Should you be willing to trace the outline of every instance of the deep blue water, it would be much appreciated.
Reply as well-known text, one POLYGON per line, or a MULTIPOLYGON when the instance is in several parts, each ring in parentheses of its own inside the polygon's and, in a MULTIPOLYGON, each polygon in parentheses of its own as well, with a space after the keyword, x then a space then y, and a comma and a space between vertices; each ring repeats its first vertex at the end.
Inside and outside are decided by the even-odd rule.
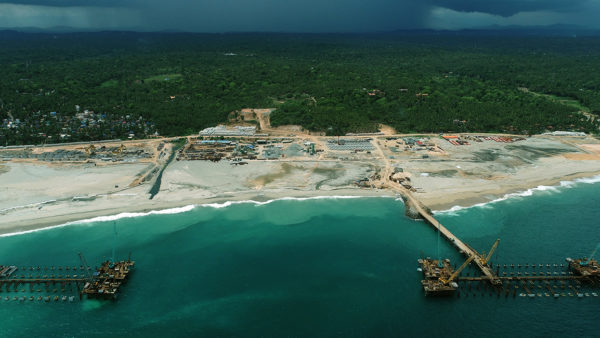
MULTIPOLYGON (((484 296, 443 299, 425 298, 419 284, 421 275, 416 269, 419 256, 437 256, 437 233, 427 224, 406 219, 401 202, 388 198, 282 200, 263 205, 236 204, 221 208, 197 207, 190 211, 174 214, 155 214, 117 220, 116 253, 125 259, 130 251, 137 263, 135 272, 117 302, 88 301, 69 303, 51 303, 0 301, 1 336, 193 336, 214 337, 225 336, 306 337, 335 336, 346 337, 455 336, 598 336, 600 297, 523 298, 484 296)), ((565 257, 588 256, 600 240, 600 184, 579 184, 557 191, 540 191, 529 197, 519 197, 484 206, 438 215, 442 223, 477 250, 487 251, 497 237, 502 239, 493 260, 499 263, 564 263, 565 257)), ((80 265, 76 252, 82 251, 92 266, 110 257, 115 240, 112 221, 98 221, 8 237, 0 238, 1 263, 21 266, 54 265, 80 265)), ((441 255, 459 264, 464 260, 449 244, 441 240, 441 255)))

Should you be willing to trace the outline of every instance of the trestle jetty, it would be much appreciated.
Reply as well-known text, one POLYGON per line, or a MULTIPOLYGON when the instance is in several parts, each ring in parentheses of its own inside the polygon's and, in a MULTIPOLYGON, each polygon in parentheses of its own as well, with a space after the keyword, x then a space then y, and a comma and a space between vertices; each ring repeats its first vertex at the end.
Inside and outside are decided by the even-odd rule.
POLYGON ((111 260, 104 261, 98 268, 93 269, 88 266, 83 255, 79 254, 81 262, 80 266, 32 266, 0 265, 0 301, 39 301, 48 302, 52 301, 73 302, 77 295, 80 300, 87 299, 96 299, 113 300, 117 299, 123 285, 128 281, 129 277, 136 263, 130 259, 116 262, 111 260))
POLYGON ((543 297, 598 297, 598 292, 591 292, 600 287, 600 267, 597 260, 593 259, 594 253, 588 258, 566 259, 567 264, 499 264, 493 265, 490 261, 499 243, 500 239, 495 242, 487 254, 481 253, 462 241, 445 227, 430 213, 428 209, 408 192, 404 196, 408 207, 419 215, 441 235, 466 256, 466 260, 457 270, 448 259, 436 259, 422 257, 418 260, 419 266, 418 270, 424 274, 421 283, 426 296, 460 296, 461 292, 466 295, 471 294, 475 296, 480 293, 500 296, 543 297), (473 263, 479 271, 479 275, 467 273, 463 276, 463 270, 473 263))

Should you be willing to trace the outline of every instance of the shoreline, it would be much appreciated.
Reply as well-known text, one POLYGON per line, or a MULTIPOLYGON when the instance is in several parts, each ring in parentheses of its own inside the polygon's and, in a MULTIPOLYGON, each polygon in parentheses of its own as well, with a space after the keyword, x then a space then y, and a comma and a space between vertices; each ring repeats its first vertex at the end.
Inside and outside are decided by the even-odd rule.
POLYGON ((397 197, 409 190, 413 191, 412 195, 430 209, 438 212, 458 210, 499 201, 516 196, 526 196, 534 191, 562 185, 585 178, 600 180, 600 141, 588 137, 583 139, 551 138, 539 136, 508 143, 491 140, 480 140, 466 145, 456 146, 434 137, 423 139, 429 148, 409 146, 406 139, 380 137, 368 141, 375 150, 368 152, 329 149, 326 138, 308 137, 320 150, 315 156, 302 152, 303 139, 298 137, 292 145, 279 145, 287 155, 277 160, 249 160, 246 166, 238 166, 226 161, 217 162, 185 160, 174 161, 164 168, 158 195, 150 199, 149 189, 158 179, 149 174, 164 165, 162 158, 169 152, 156 141, 129 144, 132 152, 152 155, 152 160, 105 164, 89 163, 3 162, 0 167, 0 235, 13 234, 125 213, 146 213, 195 205, 216 205, 248 201, 263 203, 269 200, 340 197, 397 197), (389 180, 402 183, 403 188, 388 184, 389 180))
MULTIPOLYGON (((522 185, 514 188, 510 188, 482 191, 478 193, 472 193, 473 196, 453 200, 453 202, 448 201, 448 197, 441 197, 433 199, 425 199, 425 201, 435 200, 440 202, 430 203, 423 202, 436 213, 448 212, 454 210, 466 209, 482 205, 499 202, 508 199, 518 197, 527 197, 530 192, 544 190, 539 188, 553 188, 555 189, 579 183, 586 183, 579 180, 596 180, 600 183, 600 171, 599 172, 571 174, 560 178, 541 180, 529 185, 522 185), (569 182, 564 185, 563 182, 569 182)), ((464 195, 467 193, 461 192, 460 195, 464 195)), ((419 199, 418 193, 415 197, 419 199)))
MULTIPOLYGON (((335 199, 362 198, 399 198, 399 193, 389 190, 369 190, 353 188, 342 188, 333 190, 321 191, 298 191, 290 190, 285 193, 281 191, 260 193, 256 192, 250 192, 229 196, 142 204, 136 207, 111 207, 81 212, 69 213, 48 217, 41 221, 34 219, 29 219, 18 221, 11 226, 0 226, 0 237, 8 237, 67 226, 82 224, 98 221, 108 221, 99 218, 106 218, 141 217, 151 214, 166 214, 186 212, 198 207, 212 207, 221 208, 240 203, 266 204, 281 200, 307 200, 327 198, 335 199)), ((513 198, 526 197, 532 196, 535 191, 550 190, 557 190, 577 184, 594 184, 600 182, 600 172, 591 174, 585 173, 569 175, 561 179, 546 180, 544 184, 518 189, 506 189, 493 195, 495 199, 489 199, 490 192, 482 192, 479 196, 450 201, 447 196, 438 198, 446 202, 435 204, 426 204, 436 213, 447 213, 495 203, 513 198)))
POLYGON ((290 193, 276 192, 260 194, 256 192, 236 194, 236 196, 193 199, 169 202, 160 202, 141 204, 137 206, 117 207, 112 207, 80 212, 68 213, 47 217, 43 220, 33 219, 27 219, 14 222, 10 225, 0 225, 0 238, 14 235, 76 224, 98 217, 110 217, 125 213, 138 213, 142 214, 157 213, 167 210, 178 208, 205 206, 233 203, 268 203, 279 200, 292 199, 346 198, 386 197, 391 198, 399 196, 391 190, 336 189, 329 191, 321 191, 317 194, 310 191, 290 191, 290 193))

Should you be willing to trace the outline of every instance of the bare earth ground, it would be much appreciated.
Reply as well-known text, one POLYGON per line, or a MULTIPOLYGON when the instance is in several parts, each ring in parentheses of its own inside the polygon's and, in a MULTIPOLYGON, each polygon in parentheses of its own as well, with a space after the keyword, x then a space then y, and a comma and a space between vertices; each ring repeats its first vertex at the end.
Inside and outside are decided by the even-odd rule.
MULTIPOLYGON (((455 146, 436 136, 430 135, 432 141, 437 144, 434 151, 405 150, 396 140, 387 140, 388 135, 374 138, 373 142, 378 148, 370 154, 347 151, 327 151, 325 138, 297 132, 297 144, 311 139, 324 151, 314 156, 306 155, 272 161, 254 160, 243 166, 235 166, 224 160, 217 163, 202 161, 175 161, 168 166, 163 175, 160 191, 153 200, 149 199, 149 190, 154 180, 137 185, 141 174, 161 163, 159 151, 155 152, 156 159, 134 163, 105 163, 96 166, 92 163, 80 163, 46 164, 34 161, 12 161, 0 162, 0 234, 28 230, 103 215, 112 215, 124 212, 139 212, 198 204, 245 200, 263 201, 285 197, 338 196, 397 196, 395 191, 381 188, 385 186, 379 178, 372 179, 367 188, 360 188, 355 185, 356 180, 389 175, 393 167, 401 167, 415 189, 413 195, 434 210, 444 210, 456 205, 467 206, 492 200, 512 192, 522 191, 541 185, 557 185, 560 181, 600 175, 600 142, 593 138, 544 137, 539 136, 513 143, 486 141, 465 146, 455 146)), ((293 129, 288 127, 281 134, 293 133, 293 129)))

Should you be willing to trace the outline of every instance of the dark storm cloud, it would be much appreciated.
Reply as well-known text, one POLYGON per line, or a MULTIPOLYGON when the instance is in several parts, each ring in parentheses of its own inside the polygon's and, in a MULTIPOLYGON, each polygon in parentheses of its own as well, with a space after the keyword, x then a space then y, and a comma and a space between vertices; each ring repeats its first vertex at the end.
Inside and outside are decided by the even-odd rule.
POLYGON ((14 0, 0 1, 0 3, 65 7, 136 7, 140 9, 149 8, 168 8, 174 5, 178 7, 182 6, 194 8, 224 8, 230 10, 235 10, 235 8, 249 9, 260 6, 266 3, 275 8, 300 6, 307 7, 325 4, 330 4, 332 8, 341 9, 347 6, 355 7, 357 2, 367 7, 374 7, 370 5, 383 5, 392 10, 398 7, 407 7, 419 8, 435 6, 461 11, 470 12, 474 11, 505 16, 509 16, 521 12, 527 11, 556 10, 560 11, 577 9, 591 0, 394 0, 374 1, 334 0, 321 1, 305 0, 270 1, 260 0, 239 0, 231 1, 223 0, 219 1, 215 0, 174 0, 168 1, 144 0, 14 0))
POLYGON ((96 0, 92 1, 80 0, 12 0, 8 1, 0 1, 0 3, 14 4, 19 5, 32 5, 54 7, 117 7, 125 5, 126 6, 134 2, 127 0, 122 1, 118 0, 96 0))
POLYGON ((504 16, 510 16, 522 12, 548 11, 547 10, 563 12, 568 11, 580 10, 582 6, 592 1, 586 0, 494 0, 431 0, 431 4, 435 6, 446 8, 457 11, 468 12, 478 12, 504 16))
POLYGON ((253 30, 312 31, 367 31, 387 29, 419 27, 427 14, 426 8, 417 1, 366 0, 255 0, 251 1, 229 0, 194 2, 183 0, 170 0, 167 5, 161 0, 150 0, 143 9, 144 17, 158 25, 182 23, 186 29, 243 31, 253 30))
POLYGON ((160 30, 167 29, 214 32, 225 31, 286 31, 317 32, 372 31, 411 28, 450 27, 455 28, 481 26, 488 24, 534 24, 575 23, 596 26, 600 12, 600 0, 9 0, 0 0, 0 26, 23 26, 27 25, 48 26, 64 21, 81 27, 137 28, 143 30, 160 30))

